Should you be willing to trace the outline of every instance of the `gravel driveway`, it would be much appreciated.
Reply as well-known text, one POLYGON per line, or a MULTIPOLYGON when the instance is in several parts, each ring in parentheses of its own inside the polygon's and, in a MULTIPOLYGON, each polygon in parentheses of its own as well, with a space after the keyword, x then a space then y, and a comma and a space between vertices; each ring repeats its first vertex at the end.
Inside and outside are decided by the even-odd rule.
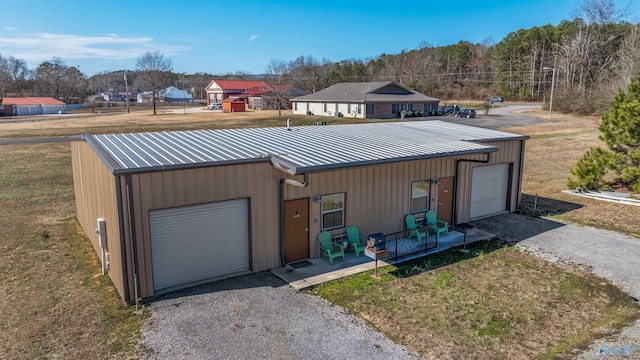
POLYGON ((263 272, 220 281, 206 285, 154 302, 150 321, 142 328, 142 342, 152 353, 149 358, 158 359, 367 359, 414 359, 405 348, 394 343, 357 317, 346 313, 344 309, 318 297, 296 292, 269 272, 263 272))

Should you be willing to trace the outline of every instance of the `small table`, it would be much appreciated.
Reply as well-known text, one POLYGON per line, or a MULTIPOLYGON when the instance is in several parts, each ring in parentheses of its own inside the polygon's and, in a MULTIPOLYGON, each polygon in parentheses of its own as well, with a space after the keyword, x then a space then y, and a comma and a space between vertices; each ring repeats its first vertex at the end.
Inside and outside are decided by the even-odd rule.
POLYGON ((388 257, 389 252, 390 251, 386 249, 374 250, 376 249, 372 247, 369 247, 365 248, 365 255, 370 258, 375 259, 375 268, 374 273, 377 278, 377 265, 378 259, 384 259, 388 257))

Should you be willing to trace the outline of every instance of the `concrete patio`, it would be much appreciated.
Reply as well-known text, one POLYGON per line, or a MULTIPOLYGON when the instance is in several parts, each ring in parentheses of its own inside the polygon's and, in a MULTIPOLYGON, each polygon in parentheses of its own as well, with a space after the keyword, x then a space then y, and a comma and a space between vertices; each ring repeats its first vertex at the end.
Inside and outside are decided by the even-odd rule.
MULTIPOLYGON (((334 265, 330 264, 328 259, 324 258, 307 259, 278 268, 272 269, 272 273, 288 283, 296 290, 300 290, 327 282, 359 273, 374 270, 376 265, 374 260, 362 254, 357 259, 354 253, 345 251, 345 261, 340 258, 334 260, 334 265), (306 264, 311 263, 305 266, 299 267, 297 263, 306 264)), ((463 245, 465 236, 464 231, 450 230, 448 234, 439 237, 437 247, 429 250, 402 256, 396 260, 387 262, 379 260, 377 266, 381 267, 425 256, 463 245)), ((480 229, 474 228, 467 231, 466 243, 469 244, 474 242, 488 240, 496 236, 480 229)), ((415 240, 400 238, 397 243, 415 243, 417 248, 419 246, 415 240)), ((394 246, 396 240, 387 241, 387 248, 394 246)), ((428 242, 435 241, 434 236, 430 236, 428 242)))

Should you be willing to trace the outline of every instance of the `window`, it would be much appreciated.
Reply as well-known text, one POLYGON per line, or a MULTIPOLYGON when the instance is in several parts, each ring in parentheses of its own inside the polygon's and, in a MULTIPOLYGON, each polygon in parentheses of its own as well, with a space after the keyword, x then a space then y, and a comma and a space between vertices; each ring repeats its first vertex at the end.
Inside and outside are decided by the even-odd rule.
POLYGON ((324 103, 323 106, 324 106, 324 110, 322 111, 327 112, 327 103, 324 103))
POLYGON ((322 196, 322 230, 327 230, 339 228, 344 227, 344 217, 344 193, 338 193, 336 194, 326 195, 322 196))
POLYGON ((412 183, 411 196, 411 212, 413 213, 420 212, 428 210, 429 186, 429 180, 423 181, 417 181, 412 183))
POLYGON ((397 109, 398 111, 398 105, 396 104, 392 104, 392 113, 394 114, 398 112, 397 109))
POLYGON ((296 102, 294 102, 294 111, 297 111, 297 107, 298 103, 296 102))
POLYGON ((351 103, 348 103, 347 106, 347 113, 350 114, 351 112, 351 103))
POLYGON ((361 104, 358 104, 357 109, 357 113, 360 114, 361 114, 361 104))
POLYGON ((366 106, 366 113, 369 114, 374 114, 374 104, 371 103, 367 103, 366 106))

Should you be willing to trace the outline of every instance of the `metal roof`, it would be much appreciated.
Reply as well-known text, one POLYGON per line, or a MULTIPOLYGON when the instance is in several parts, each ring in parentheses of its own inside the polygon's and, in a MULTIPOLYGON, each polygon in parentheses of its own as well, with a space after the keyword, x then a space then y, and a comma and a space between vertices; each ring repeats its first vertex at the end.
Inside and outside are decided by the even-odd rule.
POLYGON ((314 93, 298 97, 292 99, 292 101, 308 101, 312 102, 327 101, 335 102, 340 101, 365 103, 363 102, 424 102, 439 101, 439 100, 405 88, 391 81, 385 82, 361 82, 339 83, 314 93))
POLYGON ((94 135, 87 135, 83 137, 97 152, 113 173, 132 173, 269 161, 282 170, 294 174, 347 167, 367 165, 497 151, 498 147, 482 144, 483 142, 529 138, 522 135, 437 121, 412 121, 404 122, 291 127, 288 131, 286 127, 210 130, 94 135))
POLYGON ((61 105, 65 105, 65 103, 50 97, 31 97, 15 98, 11 98, 5 97, 2 102, 6 105, 54 105, 56 106, 61 105))

